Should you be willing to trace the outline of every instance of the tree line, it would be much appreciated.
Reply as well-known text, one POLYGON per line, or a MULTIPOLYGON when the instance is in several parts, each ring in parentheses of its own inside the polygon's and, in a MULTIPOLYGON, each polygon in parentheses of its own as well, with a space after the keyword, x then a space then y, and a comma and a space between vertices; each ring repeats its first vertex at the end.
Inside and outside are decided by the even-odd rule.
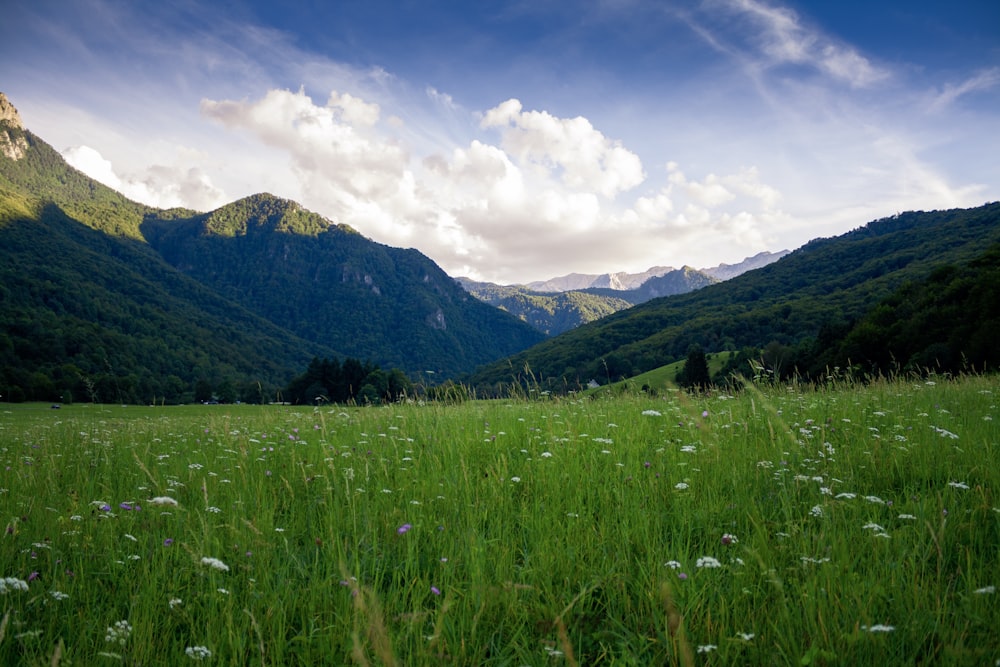
POLYGON ((404 372, 396 368, 386 371, 375 364, 348 357, 342 363, 336 358, 313 358, 305 372, 295 377, 288 385, 284 393, 285 401, 295 404, 310 404, 327 403, 346 404, 350 403, 373 404, 396 401, 413 392, 413 385, 404 372))

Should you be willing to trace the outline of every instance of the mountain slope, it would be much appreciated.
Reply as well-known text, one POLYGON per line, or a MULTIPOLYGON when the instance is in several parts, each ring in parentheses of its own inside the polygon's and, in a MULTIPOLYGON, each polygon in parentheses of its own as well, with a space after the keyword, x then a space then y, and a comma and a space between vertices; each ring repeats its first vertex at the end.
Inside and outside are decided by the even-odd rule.
POLYGON ((1000 204, 993 203, 975 209, 908 213, 875 222, 836 238, 815 240, 766 267, 687 294, 650 301, 573 330, 476 372, 469 381, 486 389, 512 380, 511 368, 518 372, 526 366, 555 387, 598 379, 632 375, 680 359, 691 344, 698 343, 708 351, 765 345, 774 340, 783 345, 813 344, 823 328, 855 320, 907 280, 923 280, 940 263, 968 263, 988 245, 1000 240, 1000 204))
POLYGON ((101 400, 145 401, 166 395, 172 400, 189 398, 195 381, 243 385, 268 391, 283 385, 315 357, 352 356, 418 373, 430 369, 453 375, 528 346, 544 338, 526 324, 469 296, 428 259, 416 251, 390 248, 367 240, 346 226, 337 226, 291 202, 260 194, 204 215, 183 209, 159 210, 132 202, 67 165, 55 150, 24 128, 16 112, 0 93, 0 364, 0 394, 52 400, 65 391, 84 398, 94 390, 101 400))
POLYGON ((336 225, 290 201, 260 193, 208 213, 170 220, 149 213, 140 228, 145 239, 173 266, 212 289, 303 338, 340 350, 345 354, 417 373, 427 370, 452 376, 539 342, 544 336, 510 315, 481 302, 465 292, 433 262, 416 250, 397 249, 370 241, 346 225, 336 225))
POLYGON ((3 387, 9 392, 18 387, 23 398, 42 400, 97 397, 101 401, 145 402, 168 396, 174 401, 190 393, 198 379, 214 384, 257 385, 255 398, 286 382, 287 378, 316 354, 334 354, 329 347, 311 345, 230 302, 171 268, 144 244, 99 232, 71 218, 58 205, 13 192, 0 184, 0 363, 3 387))

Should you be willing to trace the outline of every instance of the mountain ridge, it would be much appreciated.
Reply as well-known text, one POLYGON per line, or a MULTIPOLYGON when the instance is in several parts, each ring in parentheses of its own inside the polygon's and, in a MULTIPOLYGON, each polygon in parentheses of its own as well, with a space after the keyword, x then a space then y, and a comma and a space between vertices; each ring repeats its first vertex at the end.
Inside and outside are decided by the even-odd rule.
POLYGON ((479 370, 465 380, 487 394, 505 383, 524 381, 525 368, 551 390, 583 385, 593 378, 619 379, 682 359, 691 345, 699 345, 708 352, 774 345, 794 351, 826 343, 907 281, 923 281, 939 264, 964 264, 973 260, 986 246, 1000 241, 1000 203, 993 202, 976 208, 926 212, 914 211, 878 220, 836 237, 815 239, 770 265, 693 292, 655 299, 581 326, 479 370))
POLYGON ((59 395, 98 396, 103 400, 147 401, 168 396, 171 401, 190 399, 192 387, 199 379, 257 388, 257 398, 275 391, 305 368, 311 358, 348 356, 401 368, 422 383, 454 375, 536 343, 545 336, 511 315, 480 302, 456 285, 434 262, 417 251, 380 245, 293 202, 265 194, 254 195, 205 213, 180 208, 159 209, 134 202, 74 169, 49 145, 25 128, 8 100, 0 126, 0 145, 26 147, 0 155, 0 387, 19 387, 19 396, 52 400, 59 395))
POLYGON ((671 266, 655 266, 639 273, 621 272, 613 272, 598 274, 572 273, 543 280, 509 285, 511 287, 521 287, 538 293, 572 291, 593 288, 627 291, 637 289, 650 280, 683 269, 699 271, 720 280, 724 280, 771 263, 788 254, 790 250, 785 249, 778 251, 762 251, 735 264, 721 264, 716 266, 697 269, 686 265, 678 269, 671 266))

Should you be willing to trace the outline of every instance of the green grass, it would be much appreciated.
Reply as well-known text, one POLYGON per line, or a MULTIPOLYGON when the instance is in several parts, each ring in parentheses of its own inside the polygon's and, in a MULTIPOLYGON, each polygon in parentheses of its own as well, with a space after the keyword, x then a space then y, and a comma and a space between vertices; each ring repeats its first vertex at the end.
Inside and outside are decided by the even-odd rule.
POLYGON ((26 582, 28 590, 0 593, 0 664, 173 665, 194 662, 185 649, 208 648, 207 663, 220 665, 873 664, 993 665, 1000 657, 1000 514, 999 381, 991 377, 842 386, 816 392, 793 388, 751 389, 738 396, 627 393, 611 398, 309 409, 268 406, 137 407, 4 405, 0 410, 0 526, 0 576, 26 582), (178 506, 152 504, 156 497, 172 497, 178 506), (215 569, 202 558, 219 559, 229 571, 215 569), (131 632, 108 632, 124 620, 131 632))
MULTIPOLYGON (((679 389, 675 379, 687 361, 681 360, 646 372, 621 381, 611 383, 592 389, 585 390, 582 394, 590 396, 603 394, 607 392, 615 393, 622 390, 634 390, 647 386, 655 391, 674 390, 679 389)), ((715 375, 723 368, 731 355, 736 353, 729 351, 706 354, 710 378, 715 375)))

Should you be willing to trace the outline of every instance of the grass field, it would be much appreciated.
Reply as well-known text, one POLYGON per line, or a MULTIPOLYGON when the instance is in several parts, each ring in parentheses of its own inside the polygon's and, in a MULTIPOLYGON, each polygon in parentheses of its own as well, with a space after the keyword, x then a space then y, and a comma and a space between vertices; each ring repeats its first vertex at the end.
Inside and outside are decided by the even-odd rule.
MULTIPOLYGON (((687 361, 681 360, 632 377, 626 380, 611 383, 581 392, 586 396, 601 395, 607 393, 615 393, 621 390, 641 390, 645 385, 655 392, 677 389, 676 377, 687 361)), ((707 354, 707 359, 710 377, 716 375, 723 367, 733 353, 728 351, 707 354)))
POLYGON ((0 523, 0 665, 173 665, 200 661, 220 665, 595 665, 723 664, 1000 665, 1000 434, 997 377, 974 377, 955 381, 903 381, 822 389, 772 388, 694 398, 673 392, 586 399, 312 409, 271 406, 146 407, 1 405, 0 410, 0 523))

